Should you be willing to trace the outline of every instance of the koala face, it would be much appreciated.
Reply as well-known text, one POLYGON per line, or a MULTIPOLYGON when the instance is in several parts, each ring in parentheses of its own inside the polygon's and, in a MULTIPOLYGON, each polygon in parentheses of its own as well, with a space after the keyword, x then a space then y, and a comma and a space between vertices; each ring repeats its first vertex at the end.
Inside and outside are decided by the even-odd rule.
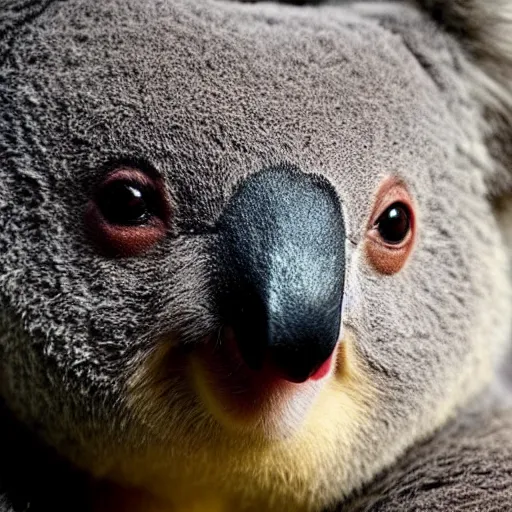
POLYGON ((202 1, 86 1, 52 2, 11 41, 1 69, 0 295, 0 392, 11 410, 65 456, 96 476, 139 487, 179 504, 210 494, 239 508, 317 510, 335 503, 393 461, 407 447, 433 430, 489 380, 494 358, 508 336, 509 301, 505 248, 488 196, 489 155, 480 121, 483 111, 462 71, 466 56, 417 11, 405 6, 297 8, 202 1))

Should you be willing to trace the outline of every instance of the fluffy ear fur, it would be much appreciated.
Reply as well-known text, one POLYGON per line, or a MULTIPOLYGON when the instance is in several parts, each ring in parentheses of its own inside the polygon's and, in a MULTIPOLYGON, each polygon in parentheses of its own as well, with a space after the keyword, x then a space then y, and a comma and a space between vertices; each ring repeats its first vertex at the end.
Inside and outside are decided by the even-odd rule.
POLYGON ((512 0, 417 0, 415 3, 428 12, 430 16, 461 43, 470 56, 470 61, 464 72, 474 89, 474 93, 483 108, 483 125, 490 153, 498 172, 491 175, 489 181, 491 195, 499 195, 512 192, 512 0))
POLYGON ((510 81, 512 74, 512 1, 508 0, 418 0, 419 4, 430 13, 432 17, 449 31, 459 37, 467 47, 475 56, 489 67, 497 77, 510 81))

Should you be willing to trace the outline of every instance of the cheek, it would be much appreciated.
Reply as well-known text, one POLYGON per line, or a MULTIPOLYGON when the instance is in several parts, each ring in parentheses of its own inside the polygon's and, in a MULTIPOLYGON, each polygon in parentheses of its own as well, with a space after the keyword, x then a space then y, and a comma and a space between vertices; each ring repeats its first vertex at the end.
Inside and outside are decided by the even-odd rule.
POLYGON ((345 248, 346 258, 346 264, 345 283, 343 296, 342 313, 343 319, 350 317, 352 313, 360 307, 361 299, 361 294, 359 270, 360 263, 360 253, 359 249, 347 240, 345 248))

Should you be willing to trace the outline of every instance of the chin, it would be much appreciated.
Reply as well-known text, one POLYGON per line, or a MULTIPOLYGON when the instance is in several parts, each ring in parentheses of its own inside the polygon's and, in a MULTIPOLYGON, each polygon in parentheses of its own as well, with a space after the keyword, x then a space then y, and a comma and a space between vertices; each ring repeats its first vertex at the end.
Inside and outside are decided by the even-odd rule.
POLYGON ((346 336, 338 344, 328 365, 301 384, 278 378, 270 372, 254 372, 240 364, 227 373, 225 363, 236 356, 207 348, 178 358, 167 349, 156 351, 146 362, 132 383, 131 408, 133 416, 139 419, 138 431, 133 433, 133 438, 146 440, 144 447, 123 454, 99 475, 127 486, 142 488, 170 503, 189 503, 200 497, 216 497, 230 503, 228 510, 253 510, 245 504, 255 505, 254 510, 288 510, 314 510, 333 503, 344 491, 348 492, 357 480, 357 472, 353 472, 362 427, 367 421, 374 393, 357 359, 350 336, 346 336), (162 377, 162 367, 168 371, 171 359, 181 374, 166 379, 162 377))

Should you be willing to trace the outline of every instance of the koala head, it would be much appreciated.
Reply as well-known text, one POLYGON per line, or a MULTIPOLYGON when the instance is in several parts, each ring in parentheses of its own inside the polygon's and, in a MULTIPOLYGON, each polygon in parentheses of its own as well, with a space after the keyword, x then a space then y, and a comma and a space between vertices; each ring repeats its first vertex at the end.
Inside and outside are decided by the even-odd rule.
POLYGON ((214 495, 239 510, 317 510, 334 504, 392 462, 410 445, 430 434, 488 383, 508 336, 510 313, 507 250, 494 203, 506 197, 512 186, 510 166, 512 48, 509 0, 490 6, 483 0, 361 3, 303 8, 206 0, 111 0, 34 2, 2 9, 0 57, 0 395, 14 415, 73 463, 99 478, 145 489, 164 500, 179 504, 214 495))

